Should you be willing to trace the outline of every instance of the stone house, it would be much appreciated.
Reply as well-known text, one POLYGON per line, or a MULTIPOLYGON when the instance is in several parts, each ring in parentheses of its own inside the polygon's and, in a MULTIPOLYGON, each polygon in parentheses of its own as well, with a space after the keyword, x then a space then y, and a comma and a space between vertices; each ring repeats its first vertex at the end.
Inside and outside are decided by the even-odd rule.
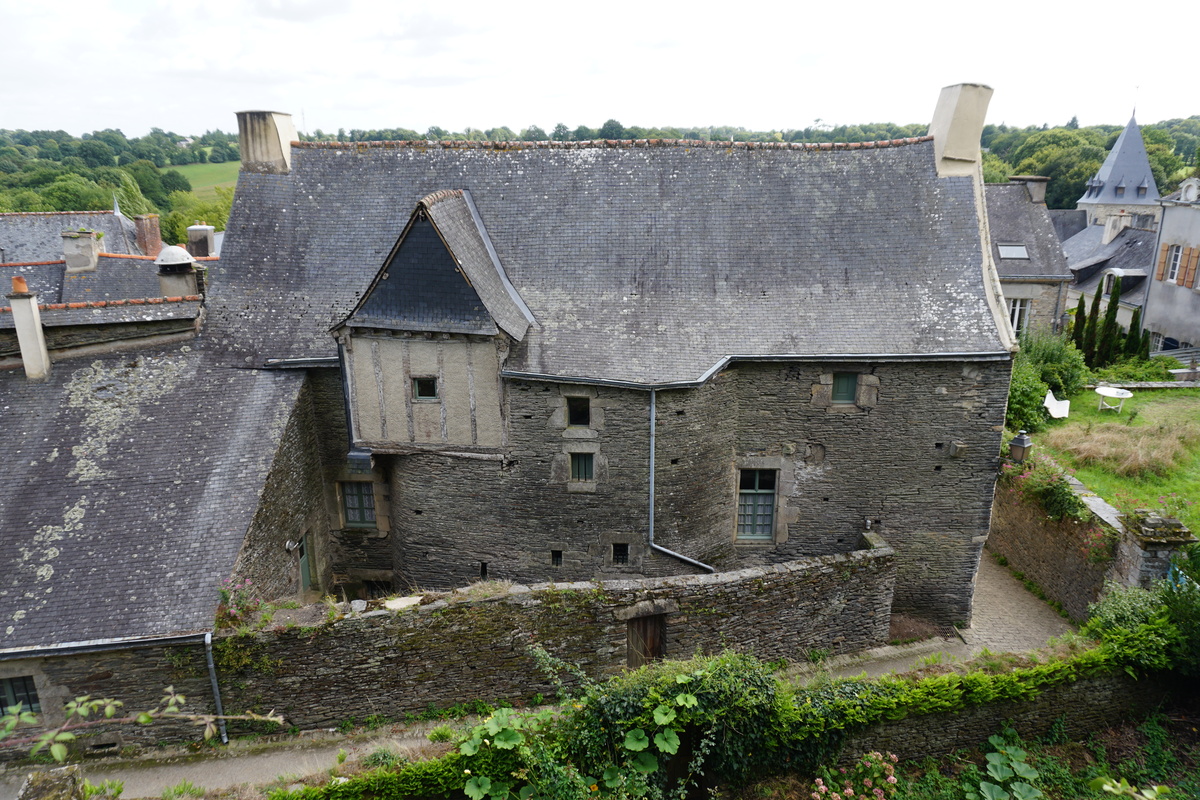
POLYGON ((1200 257, 1200 178, 1192 177, 1185 180, 1178 191, 1162 199, 1162 215, 1157 244, 1157 258, 1145 301, 1143 328, 1152 333, 1152 350, 1158 351, 1190 348, 1200 346, 1200 279, 1197 268, 1200 257))
POLYGON ((1046 178, 1039 176, 1013 176, 1008 184, 988 184, 985 189, 992 249, 1012 327, 1018 334, 1030 329, 1059 330, 1066 307, 1067 288, 1072 278, 1055 227, 1045 203, 1046 178))
POLYGON ((301 143, 285 113, 239 114, 243 166, 221 258, 208 261, 204 300, 177 288, 193 262, 97 259, 86 279, 68 282, 69 264, 8 266, 10 329, 30 331, 0 368, 2 549, 12 567, 0 596, 0 676, 5 692, 58 699, 89 692, 149 703, 167 681, 206 697, 212 664, 178 672, 173 647, 203 648, 213 629, 219 583, 250 581, 264 597, 454 586, 485 578, 526 582, 677 576, 845 555, 876 533, 895 549, 895 607, 945 622, 969 621, 975 573, 988 526, 1014 341, 988 234, 978 141, 991 89, 964 84, 943 90, 929 136, 875 143, 806 145, 661 141, 568 143, 301 143), (89 281, 89 299, 65 299, 89 281))

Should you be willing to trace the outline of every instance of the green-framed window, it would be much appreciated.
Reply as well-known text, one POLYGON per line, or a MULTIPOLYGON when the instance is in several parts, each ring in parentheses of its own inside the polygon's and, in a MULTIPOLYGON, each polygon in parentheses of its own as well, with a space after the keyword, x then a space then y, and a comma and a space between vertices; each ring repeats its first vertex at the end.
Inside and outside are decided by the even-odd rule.
POLYGON ((570 456, 570 477, 572 481, 594 481, 594 454, 590 453, 572 453, 570 456))
POLYGON ((376 514, 373 484, 367 481, 345 481, 340 483, 340 487, 345 525, 349 527, 363 527, 374 528, 376 524, 376 514))
POLYGON ((833 372, 832 402, 842 404, 853 404, 856 400, 858 374, 851 372, 833 372))
POLYGON ((774 537, 774 517, 776 486, 776 470, 742 469, 739 476, 737 539, 748 541, 772 541, 774 537))

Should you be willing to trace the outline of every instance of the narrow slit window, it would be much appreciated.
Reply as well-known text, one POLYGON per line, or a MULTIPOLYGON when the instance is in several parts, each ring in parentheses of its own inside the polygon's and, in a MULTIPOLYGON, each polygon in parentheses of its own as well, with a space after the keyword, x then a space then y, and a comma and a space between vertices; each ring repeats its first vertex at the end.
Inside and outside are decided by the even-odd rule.
POLYGON ((594 454, 590 453, 571 453, 571 464, 570 475, 572 481, 590 481, 594 480, 594 454))

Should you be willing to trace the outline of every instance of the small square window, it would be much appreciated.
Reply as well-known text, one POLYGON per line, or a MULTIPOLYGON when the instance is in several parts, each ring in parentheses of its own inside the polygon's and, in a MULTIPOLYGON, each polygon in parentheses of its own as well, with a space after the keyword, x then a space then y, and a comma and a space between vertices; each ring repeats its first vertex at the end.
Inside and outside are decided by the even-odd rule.
POLYGON ((625 543, 614 543, 612 546, 612 564, 629 564, 629 544, 625 543))
POLYGON ((413 399, 424 400, 438 399, 438 392, 437 379, 434 377, 415 377, 412 379, 413 389, 413 399))
POLYGON ((858 373, 840 372, 833 373, 832 402, 842 404, 855 404, 858 378, 858 373))
POLYGON ((570 476, 572 481, 590 481, 594 480, 594 454, 590 453, 572 453, 570 456, 570 476))
POLYGON ((375 503, 373 483, 364 481, 346 481, 339 484, 341 492, 344 518, 346 527, 363 527, 374 528, 376 524, 375 503))
POLYGON ((551 550, 551 565, 557 567, 562 566, 563 560, 563 551, 559 550, 551 550))
POLYGON ((590 398, 586 397, 566 397, 567 406, 568 426, 573 427, 590 427, 590 398))
POLYGON ((40 704, 35 684, 32 676, 20 676, 22 677, 7 678, 0 681, 0 687, 3 691, 5 708, 19 704, 23 705, 23 710, 35 712, 40 712, 40 704))

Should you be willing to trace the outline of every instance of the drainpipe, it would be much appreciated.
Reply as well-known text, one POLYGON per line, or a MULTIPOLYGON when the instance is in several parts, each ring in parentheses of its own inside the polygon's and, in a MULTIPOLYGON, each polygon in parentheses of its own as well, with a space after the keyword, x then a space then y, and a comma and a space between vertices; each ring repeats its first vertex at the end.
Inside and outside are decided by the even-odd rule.
POLYGON ((228 745, 228 739, 225 722, 223 718, 223 709, 214 662, 212 644, 212 632, 205 632, 204 641, 206 649, 207 665, 211 684, 219 731, 222 744, 228 745))
POLYGON ((655 453, 656 431, 656 401, 657 389, 650 389, 649 429, 649 508, 648 512, 649 546, 652 550, 670 556, 690 565, 703 569, 710 573, 716 573, 716 568, 668 549, 656 544, 654 540, 655 528, 655 453))

